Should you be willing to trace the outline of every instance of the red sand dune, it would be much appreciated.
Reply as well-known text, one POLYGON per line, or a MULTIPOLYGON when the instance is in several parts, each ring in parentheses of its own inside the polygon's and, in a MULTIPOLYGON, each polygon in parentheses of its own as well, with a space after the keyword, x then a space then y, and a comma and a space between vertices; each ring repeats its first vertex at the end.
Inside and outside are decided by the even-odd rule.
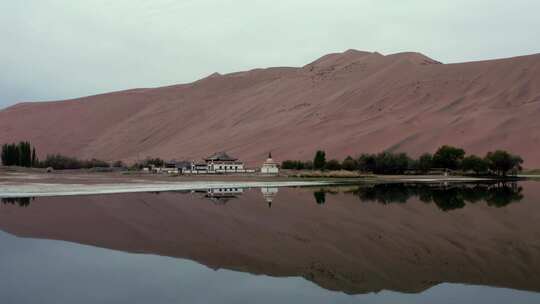
POLYGON ((506 59, 456 64, 441 64, 419 53, 404 53, 384 56, 380 54, 350 50, 343 53, 327 55, 301 68, 284 67, 254 70, 224 75, 215 74, 193 83, 159 88, 130 90, 59 102, 22 103, 0 111, 0 142, 31 140, 37 147, 41 157, 49 153, 60 153, 81 157, 131 161, 148 156, 182 159, 199 159, 213 152, 224 150, 254 165, 263 160, 269 150, 278 159, 310 159, 317 148, 325 149, 330 157, 340 158, 365 152, 378 152, 383 150, 404 151, 416 156, 423 152, 432 152, 442 144, 458 145, 473 153, 483 154, 494 149, 506 149, 524 156, 526 167, 540 167, 540 63, 540 54, 506 59))

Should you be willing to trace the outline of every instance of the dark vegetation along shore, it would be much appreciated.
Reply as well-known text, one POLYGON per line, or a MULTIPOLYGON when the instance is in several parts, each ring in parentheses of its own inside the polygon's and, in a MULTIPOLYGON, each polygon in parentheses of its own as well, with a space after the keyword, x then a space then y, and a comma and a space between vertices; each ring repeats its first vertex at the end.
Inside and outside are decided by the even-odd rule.
POLYGON ((2 146, 1 157, 2 165, 7 166, 14 166, 40 168, 51 168, 56 170, 75 169, 105 168, 116 167, 120 168, 125 166, 122 162, 118 161, 113 163, 109 163, 105 161, 96 159, 86 160, 82 160, 72 157, 56 154, 49 155, 43 160, 39 160, 36 155, 36 149, 28 142, 19 142, 21 143, 5 144, 2 146))
POLYGON ((476 155, 467 155, 463 149, 446 145, 439 148, 434 154, 426 153, 415 159, 404 153, 383 152, 376 154, 362 154, 355 158, 349 156, 342 161, 334 159, 326 160, 326 153, 321 150, 317 151, 312 161, 286 160, 282 162, 282 169, 303 170, 328 170, 333 171, 340 170, 379 174, 381 175, 424 174, 435 172, 453 172, 465 175, 470 174, 477 176, 494 176, 505 177, 509 175, 515 175, 522 170, 523 158, 503 150, 498 150, 487 153, 483 158, 476 155))
MULTIPOLYGON (((413 158, 404 153, 383 152, 376 154, 362 154, 354 158, 350 156, 341 161, 334 159, 327 160, 325 151, 321 150, 316 152, 313 161, 287 160, 282 162, 281 169, 303 171, 340 171, 344 172, 369 173, 380 175, 427 174, 441 174, 468 175, 505 178, 509 176, 513 176, 522 171, 523 158, 503 150, 498 150, 488 153, 483 157, 475 155, 467 155, 463 149, 455 147, 444 145, 433 154, 425 153, 417 158, 413 158)), ((148 158, 142 161, 134 163, 129 166, 121 161, 109 162, 97 159, 83 160, 58 154, 47 155, 44 160, 38 160, 36 150, 29 142, 21 142, 17 144, 3 144, 1 154, 1 158, 3 166, 14 166, 44 168, 48 168, 56 170, 75 169, 100 169, 105 171, 114 169, 123 170, 139 170, 148 165, 163 166, 165 162, 159 158, 148 158)), ((343 173, 341 177, 354 177, 343 173)), ((306 177, 313 175, 309 173, 301 176, 306 177)), ((320 177, 326 177, 323 173, 320 177)))

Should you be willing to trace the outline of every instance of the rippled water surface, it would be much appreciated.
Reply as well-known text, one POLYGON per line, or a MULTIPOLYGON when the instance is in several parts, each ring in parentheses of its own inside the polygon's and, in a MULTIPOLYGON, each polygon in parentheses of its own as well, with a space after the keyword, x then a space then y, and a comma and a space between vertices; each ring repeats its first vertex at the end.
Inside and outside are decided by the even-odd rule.
POLYGON ((215 189, 193 192, 173 192, 67 197, 2 199, 0 206, 0 303, 362 303, 540 303, 540 182, 523 182, 516 184, 465 184, 455 185, 389 184, 307 188, 215 189))

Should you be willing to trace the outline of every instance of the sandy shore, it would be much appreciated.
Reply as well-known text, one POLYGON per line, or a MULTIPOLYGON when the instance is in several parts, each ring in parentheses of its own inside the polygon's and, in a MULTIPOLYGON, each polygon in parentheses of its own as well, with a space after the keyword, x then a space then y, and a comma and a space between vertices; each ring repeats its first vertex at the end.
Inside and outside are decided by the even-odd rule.
POLYGON ((367 176, 360 178, 319 178, 315 179, 305 178, 291 178, 284 176, 260 176, 256 175, 248 176, 235 175, 227 176, 177 176, 142 174, 124 174, 120 172, 100 173, 93 173, 81 171, 73 171, 57 172, 50 174, 35 170, 21 171, 14 171, 0 170, 0 197, 34 197, 57 196, 103 194, 198 190, 213 188, 237 188, 270 187, 317 186, 347 183, 380 182, 423 182, 427 183, 440 182, 465 182, 486 181, 482 179, 465 177, 429 176, 367 176))
POLYGON ((102 184, 63 184, 41 183, 17 184, 0 184, 0 197, 8 198, 11 197, 36 197, 59 196, 109 194, 153 192, 175 191, 198 190, 225 188, 243 188, 284 187, 307 186, 320 186, 337 184, 336 182, 312 181, 266 182, 255 182, 251 181, 239 182, 195 181, 193 182, 168 182, 134 183, 102 184))

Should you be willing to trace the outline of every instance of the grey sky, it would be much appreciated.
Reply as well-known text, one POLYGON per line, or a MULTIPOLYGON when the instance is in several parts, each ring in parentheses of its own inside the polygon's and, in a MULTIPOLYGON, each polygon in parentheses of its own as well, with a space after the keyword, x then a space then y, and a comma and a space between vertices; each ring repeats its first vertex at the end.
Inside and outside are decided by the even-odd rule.
POLYGON ((540 1, 536 0, 313 0, 154 0, 92 0, 0 0, 0 108, 22 101, 29 101, 62 99, 136 87, 149 87, 193 81, 216 71, 222 73, 267 66, 301 66, 329 52, 341 51, 351 48, 388 54, 403 51, 418 51, 446 63, 515 56, 540 52, 540 1))

